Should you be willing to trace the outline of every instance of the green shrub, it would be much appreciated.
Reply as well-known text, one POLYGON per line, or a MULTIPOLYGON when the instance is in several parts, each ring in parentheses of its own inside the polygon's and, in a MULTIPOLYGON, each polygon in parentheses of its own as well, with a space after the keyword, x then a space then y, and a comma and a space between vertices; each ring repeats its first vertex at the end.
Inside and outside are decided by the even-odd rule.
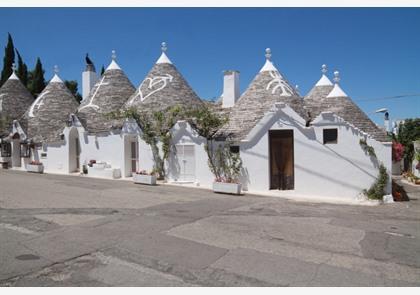
POLYGON ((363 150, 371 156, 371 157, 376 158, 376 154, 374 148, 372 146, 368 145, 366 140, 364 139, 360 139, 359 143, 363 150))
POLYGON ((382 200, 382 199, 385 194, 385 188, 387 184, 388 180, 388 175, 385 166, 381 163, 380 167, 379 168, 379 174, 375 182, 368 190, 364 190, 364 192, 367 196, 369 199, 382 200))

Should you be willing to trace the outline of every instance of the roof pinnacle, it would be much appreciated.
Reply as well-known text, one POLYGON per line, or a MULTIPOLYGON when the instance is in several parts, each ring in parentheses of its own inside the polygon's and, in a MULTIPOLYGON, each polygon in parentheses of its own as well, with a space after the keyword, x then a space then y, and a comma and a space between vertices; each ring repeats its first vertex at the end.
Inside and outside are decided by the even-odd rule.
POLYGON ((334 79, 333 79, 336 84, 338 84, 341 79, 339 75, 339 71, 335 70, 337 71, 334 71, 334 79))
POLYGON ((16 64, 14 63, 12 63, 12 67, 11 67, 13 72, 15 72, 17 68, 16 69, 16 64))
POLYGON ((54 65, 54 73, 57 74, 59 73, 59 69, 57 65, 54 65))
POLYGON ((161 44, 161 48, 162 52, 166 52, 167 50, 167 46, 166 42, 162 42, 161 44))
POLYGON ((266 48, 265 51, 266 52, 265 56, 267 60, 270 60, 272 55, 271 53, 271 49, 270 48, 266 48))
POLYGON ((112 50, 112 54, 111 57, 113 61, 115 61, 117 56, 116 53, 116 51, 114 50, 112 50))
POLYGON ((327 72, 327 66, 328 65, 324 64, 322 66, 321 72, 325 75, 327 72))

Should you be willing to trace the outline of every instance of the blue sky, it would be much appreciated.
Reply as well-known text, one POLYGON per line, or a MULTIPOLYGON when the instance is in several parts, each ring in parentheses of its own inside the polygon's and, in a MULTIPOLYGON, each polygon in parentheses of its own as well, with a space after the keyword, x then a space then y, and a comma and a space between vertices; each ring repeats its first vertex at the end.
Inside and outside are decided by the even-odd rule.
POLYGON ((245 90, 264 63, 264 49, 269 46, 272 50, 274 63, 293 85, 298 84, 302 95, 306 94, 320 77, 320 66, 324 63, 328 64, 330 78, 334 69, 341 71, 341 88, 376 122, 382 124, 382 116, 371 112, 382 107, 389 108, 391 119, 420 117, 420 96, 406 98, 373 100, 377 98, 408 94, 420 94, 420 9, 416 8, 198 8, 12 8, 0 8, 0 48, 6 45, 7 32, 11 32, 15 43, 29 67, 33 67, 36 57, 40 56, 46 71, 46 78, 51 79, 53 66, 57 64, 60 68, 60 75, 63 79, 78 80, 80 88, 81 73, 84 68, 84 56, 88 51, 99 72, 100 66, 109 64, 112 48, 117 51, 117 61, 137 88, 160 54, 160 43, 165 40, 168 45, 168 55, 200 97, 211 98, 219 96, 222 90, 222 70, 232 69, 241 71, 241 91, 245 90))

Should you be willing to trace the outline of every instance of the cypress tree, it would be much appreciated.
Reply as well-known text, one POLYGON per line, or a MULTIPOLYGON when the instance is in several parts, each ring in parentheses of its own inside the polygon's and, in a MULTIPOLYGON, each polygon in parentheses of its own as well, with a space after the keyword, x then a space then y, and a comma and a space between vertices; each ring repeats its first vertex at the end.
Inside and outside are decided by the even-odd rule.
POLYGON ((30 80, 29 87, 28 87, 30 91, 34 97, 38 96, 42 91, 45 88, 46 84, 44 77, 45 70, 44 72, 42 65, 42 64, 39 57, 38 56, 34 70, 30 72, 30 80))
POLYGON ((104 74, 105 70, 104 66, 102 64, 102 66, 100 74, 102 76, 104 74))
POLYGON ((1 76, 0 85, 1 87, 8 78, 9 78, 12 73, 12 66, 14 62, 15 58, 14 48, 12 36, 8 32, 8 40, 7 44, 5 48, 5 53, 3 61, 3 69, 1 73, 1 76))
POLYGON ((22 58, 18 50, 16 48, 16 51, 18 62, 17 74, 23 84, 27 87, 28 85, 28 74, 27 65, 24 63, 22 58))
POLYGON ((78 102, 80 103, 82 99, 82 97, 78 91, 78 85, 77 81, 73 80, 67 80, 64 82, 66 86, 75 97, 78 102))

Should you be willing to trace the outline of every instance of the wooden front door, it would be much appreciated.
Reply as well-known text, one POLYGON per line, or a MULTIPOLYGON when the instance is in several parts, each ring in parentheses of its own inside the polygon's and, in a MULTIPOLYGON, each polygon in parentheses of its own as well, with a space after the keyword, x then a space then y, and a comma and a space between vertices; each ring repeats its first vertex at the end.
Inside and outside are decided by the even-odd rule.
POLYGON ((79 138, 75 138, 75 147, 76 155, 75 159, 76 163, 76 171, 79 172, 80 170, 80 145, 79 138))
POLYGON ((269 133, 270 166, 270 189, 289 190, 294 189, 294 161, 293 130, 270 130, 269 133))
POLYGON ((139 168, 138 165, 139 158, 138 157, 138 143, 137 141, 133 141, 132 143, 131 141, 131 172, 137 172, 138 168, 139 168))

